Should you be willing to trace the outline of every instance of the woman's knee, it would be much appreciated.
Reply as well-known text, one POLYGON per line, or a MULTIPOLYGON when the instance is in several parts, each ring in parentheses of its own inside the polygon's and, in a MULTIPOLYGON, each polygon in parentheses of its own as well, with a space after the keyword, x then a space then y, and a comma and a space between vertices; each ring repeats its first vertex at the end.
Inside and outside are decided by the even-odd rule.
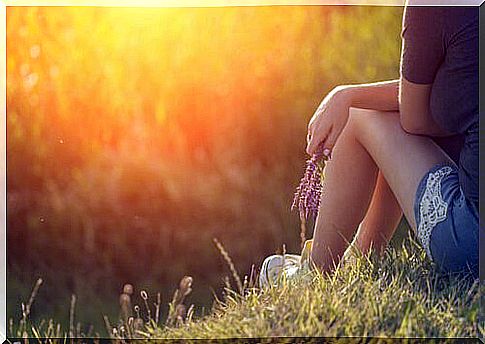
POLYGON ((349 108, 349 117, 348 126, 354 131, 356 135, 363 135, 366 137, 375 137, 387 133, 397 133, 397 131, 402 131, 399 120, 399 112, 388 112, 373 110, 354 108, 349 108))

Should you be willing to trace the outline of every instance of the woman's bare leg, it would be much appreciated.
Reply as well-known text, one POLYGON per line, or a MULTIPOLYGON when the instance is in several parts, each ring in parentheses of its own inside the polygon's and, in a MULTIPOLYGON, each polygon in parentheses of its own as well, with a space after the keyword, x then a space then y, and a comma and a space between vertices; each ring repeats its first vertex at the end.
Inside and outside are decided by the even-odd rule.
MULTIPOLYGON (((352 243, 345 254, 350 253, 355 250, 365 254, 371 249, 376 252, 381 254, 391 239, 402 217, 403 213, 399 204, 387 182, 380 171, 369 208, 363 220, 359 226, 352 243)), ((459 136, 432 139, 441 147, 452 160, 458 161, 460 152, 463 145, 463 137, 459 136)))
POLYGON ((322 190, 321 204, 315 226, 312 258, 315 263, 325 269, 332 269, 333 257, 340 257, 347 247, 358 226, 363 219, 371 201, 378 174, 378 168, 370 155, 358 141, 355 127, 350 118, 348 123, 339 138, 332 153, 332 159, 326 163, 324 180, 322 190))
POLYGON ((403 213, 401 208, 398 202, 384 177, 380 171, 369 208, 363 220, 360 224, 357 232, 351 245, 352 249, 356 249, 365 255, 371 249, 376 252, 382 253, 392 237, 402 217, 403 213))
POLYGON ((341 258, 359 225, 367 212, 376 183, 378 172, 380 170, 391 189, 412 228, 416 228, 413 209, 417 187, 423 176, 435 165, 445 162, 452 163, 451 159, 429 138, 408 134, 401 128, 398 112, 381 112, 369 110, 351 109, 349 120, 334 149, 332 160, 326 166, 321 205, 316 223, 312 256, 313 261, 324 270, 332 270, 341 258))

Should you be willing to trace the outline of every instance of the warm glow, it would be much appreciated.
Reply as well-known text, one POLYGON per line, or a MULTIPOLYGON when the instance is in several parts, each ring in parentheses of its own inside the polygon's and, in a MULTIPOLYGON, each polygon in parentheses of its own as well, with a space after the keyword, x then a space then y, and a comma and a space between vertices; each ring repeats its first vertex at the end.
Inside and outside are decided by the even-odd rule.
MULTIPOLYGON (((41 293, 51 296, 53 308, 69 299, 72 291, 84 302, 117 303, 111 296, 125 283, 146 283, 164 292, 163 301, 171 298, 173 286, 186 274, 193 276, 200 294, 193 297, 208 303, 213 299, 209 287, 218 287, 227 270, 214 246, 213 237, 222 242, 240 271, 248 271, 252 265, 285 243, 289 253, 299 250, 299 219, 289 208, 304 164, 307 121, 327 91, 338 84, 366 82, 396 78, 399 72, 401 8, 365 6, 248 6, 199 8, 95 7, 7 7, 7 55, 8 259, 23 275, 12 273, 8 284, 27 286, 28 290, 13 288, 12 305, 29 293, 33 276, 43 276, 46 287, 41 293)), ((99 317, 99 309, 86 306, 79 318, 99 317)))

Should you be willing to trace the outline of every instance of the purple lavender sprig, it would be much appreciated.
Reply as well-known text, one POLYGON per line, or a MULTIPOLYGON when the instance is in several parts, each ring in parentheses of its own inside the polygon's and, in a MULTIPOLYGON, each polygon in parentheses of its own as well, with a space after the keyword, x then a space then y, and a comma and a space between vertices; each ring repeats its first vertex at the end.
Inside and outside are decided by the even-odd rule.
POLYGON ((325 165, 325 161, 327 158, 323 153, 323 148, 319 147, 317 151, 311 158, 307 160, 305 172, 296 191, 291 209, 298 209, 300 213, 300 217, 304 217, 306 219, 310 218, 315 218, 319 210, 322 189, 323 169, 325 165))

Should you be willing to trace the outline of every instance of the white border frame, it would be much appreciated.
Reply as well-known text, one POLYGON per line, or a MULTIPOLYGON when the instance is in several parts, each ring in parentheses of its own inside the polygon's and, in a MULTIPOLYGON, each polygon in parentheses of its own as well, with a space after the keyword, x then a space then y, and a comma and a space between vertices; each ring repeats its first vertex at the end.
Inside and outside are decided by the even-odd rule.
MULTIPOLYGON (((2 158, 0 164, 0 195, 4 195, 0 199, 0 250, 0 343, 5 342, 7 333, 6 286, 6 210, 6 185, 7 177, 6 168, 7 164, 6 157, 6 57, 6 6, 88 6, 121 7, 127 6, 138 7, 210 7, 233 6, 263 6, 302 5, 369 5, 392 6, 403 6, 407 0, 280 0, 159 0, 30 0, 0 0, 0 52, 3 52, 0 56, 0 133, 1 138, 0 147, 0 154, 2 158)), ((412 5, 421 6, 481 6, 485 0, 408 0, 412 5)))

